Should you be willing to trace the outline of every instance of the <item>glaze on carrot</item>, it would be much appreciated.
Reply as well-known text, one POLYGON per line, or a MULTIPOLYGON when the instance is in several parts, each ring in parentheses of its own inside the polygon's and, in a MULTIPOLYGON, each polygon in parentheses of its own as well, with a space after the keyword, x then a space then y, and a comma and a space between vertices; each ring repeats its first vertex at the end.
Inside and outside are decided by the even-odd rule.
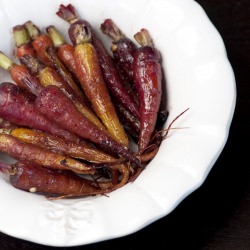
POLYGON ((74 48, 74 56, 77 69, 77 78, 81 85, 84 92, 88 98, 92 105, 94 110, 97 115, 101 120, 109 132, 112 136, 118 142, 128 146, 128 139, 123 127, 120 122, 113 104, 107 87, 103 77, 97 53, 94 47, 90 42, 86 36, 81 38, 80 34, 82 34, 82 26, 76 27, 75 25, 76 30, 77 36, 78 41, 74 48))
POLYGON ((70 170, 77 173, 86 174, 93 174, 97 171, 93 167, 84 163, 58 153, 53 152, 44 148, 39 147, 33 144, 27 143, 17 139, 10 135, 0 133, 0 152, 6 153, 11 157, 17 160, 28 160, 32 163, 40 165, 47 168, 63 170, 70 170))
POLYGON ((135 164, 139 166, 142 166, 139 160, 131 150, 127 147, 113 139, 110 135, 101 130, 84 117, 75 107, 72 102, 58 87, 52 86, 47 86, 36 99, 36 107, 48 117, 59 124, 65 129, 85 139, 89 140, 97 145, 107 152, 115 154, 122 157, 135 164))
POLYGON ((118 103, 119 102, 136 117, 140 116, 138 108, 136 104, 132 98, 127 92, 122 82, 122 78, 120 76, 112 57, 111 57, 101 40, 99 39, 89 23, 85 20, 79 18, 73 6, 71 5, 66 6, 62 7, 62 4, 57 13, 61 18, 70 23, 70 26, 68 31, 72 44, 75 45, 86 41, 92 43, 96 51, 103 76, 109 90, 112 94, 118 103))
POLYGON ((54 69, 50 67, 45 65, 36 58, 29 55, 24 55, 20 60, 31 72, 34 75, 38 78, 42 86, 45 87, 51 85, 57 86, 58 87, 64 91, 71 99, 74 103, 79 111, 88 119, 100 128, 105 130, 105 128, 93 111, 89 108, 82 98, 79 97, 72 89, 61 77, 54 69))
POLYGON ((9 178, 11 185, 18 189, 30 192, 44 195, 48 197, 54 197, 71 194, 69 195, 85 196, 90 195, 101 194, 105 192, 105 190, 102 190, 96 185, 91 181, 80 177, 72 172, 59 170, 55 170, 44 168, 37 164, 32 163, 28 161, 18 161, 12 165, 0 162, 0 171, 6 174, 9 174, 9 178))
POLYGON ((119 27, 115 24, 113 20, 109 18, 110 19, 105 19, 103 23, 101 25, 101 31, 105 34, 112 38, 113 45, 111 46, 111 50, 114 57, 114 59, 119 68, 121 68, 124 72, 129 82, 133 83, 134 80, 133 75, 133 63, 135 51, 137 50, 138 46, 130 39, 124 35, 124 34, 119 27))
POLYGON ((162 92, 162 74, 160 60, 161 59, 159 51, 154 47, 151 37, 146 29, 142 29, 141 31, 135 34, 135 38, 141 46, 136 52, 134 56, 134 70, 133 75, 137 90, 139 94, 140 106, 140 111, 141 115, 140 124, 141 124, 140 131, 138 147, 139 153, 141 153, 146 149, 150 142, 152 135, 155 130, 156 123, 161 100, 162 92))
POLYGON ((79 159, 81 159, 93 163, 111 163, 118 162, 118 159, 115 158, 97 149, 92 145, 82 140, 81 143, 71 142, 58 137, 51 134, 31 129, 21 127, 13 128, 3 128, 1 123, 0 133, 10 135, 22 141, 33 144, 40 147, 62 154, 79 159))
POLYGON ((82 140, 79 137, 63 129, 57 124, 51 121, 36 108, 35 103, 36 96, 30 93, 26 90, 12 83, 6 82, 0 84, 0 117, 14 124, 31 128, 36 129, 50 133, 66 139, 70 141, 79 142, 82 140))
POLYGON ((57 54, 60 59, 66 66, 73 75, 76 76, 76 67, 74 57, 74 48, 71 44, 67 43, 62 35, 56 27, 52 25, 51 25, 46 28, 46 29, 57 51, 57 54))

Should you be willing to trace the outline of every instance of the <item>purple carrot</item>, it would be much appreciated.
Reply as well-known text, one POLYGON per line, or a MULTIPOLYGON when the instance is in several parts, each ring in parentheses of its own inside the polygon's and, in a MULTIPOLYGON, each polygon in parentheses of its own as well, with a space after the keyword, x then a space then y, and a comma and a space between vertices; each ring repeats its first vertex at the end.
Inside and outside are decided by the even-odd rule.
POLYGON ((137 45, 130 39, 123 34, 123 33, 114 22, 112 19, 105 19, 103 23, 101 25, 101 31, 105 34, 112 38, 113 42, 111 49, 112 52, 115 60, 117 64, 124 72, 130 82, 133 82, 133 63, 135 51, 137 50, 137 45))
POLYGON ((96 126, 88 120, 77 110, 72 102, 58 87, 54 86, 47 86, 36 99, 36 107, 42 112, 50 119, 53 120, 69 131, 85 139, 89 140, 99 146, 104 150, 119 155, 133 163, 141 167, 141 164, 139 160, 132 151, 125 146, 117 142, 105 132, 101 130, 96 126))
POLYGON ((36 96, 30 93, 26 90, 14 84, 9 82, 5 82, 0 85, 0 117, 10 122, 20 126, 25 126, 31 128, 36 129, 53 134, 71 141, 79 142, 80 140, 77 136, 63 129, 55 123, 51 121, 36 108, 35 104, 35 100, 36 96))

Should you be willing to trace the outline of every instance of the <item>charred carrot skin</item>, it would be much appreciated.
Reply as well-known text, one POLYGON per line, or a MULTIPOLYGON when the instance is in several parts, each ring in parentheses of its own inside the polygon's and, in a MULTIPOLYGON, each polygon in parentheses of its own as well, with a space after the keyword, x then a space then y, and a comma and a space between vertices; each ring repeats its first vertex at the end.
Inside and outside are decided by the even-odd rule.
POLYGON ((19 140, 10 135, 4 134, 0 134, 0 151, 6 153, 11 157, 17 160, 24 160, 29 159, 29 161, 35 164, 41 165, 41 166, 53 169, 68 170, 75 171, 73 172, 84 174, 93 174, 96 172, 94 168, 88 165, 74 159, 48 150, 19 140))
POLYGON ((136 85, 137 90, 139 94, 140 106, 141 119, 140 121, 141 125, 140 132, 139 141, 138 145, 139 153, 143 152, 149 144, 153 133, 155 129, 157 118, 161 100, 162 92, 162 74, 160 62, 161 59, 159 51, 153 46, 151 38, 147 30, 143 29, 135 35, 136 40, 142 45, 136 52, 134 56, 134 81, 136 85))
POLYGON ((135 165, 141 166, 141 164, 137 157, 124 145, 119 143, 106 133, 98 128, 87 120, 82 114, 78 111, 70 100, 60 89, 54 86, 47 86, 36 99, 36 107, 48 117, 53 120, 60 124, 66 129, 76 134, 81 137, 91 141, 100 147, 104 150, 121 156, 131 162, 137 164, 135 165))
POLYGON ((19 86, 26 89, 35 95, 38 95, 43 88, 42 86, 36 77, 30 73, 28 69, 23 65, 20 65, 15 63, 8 57, 4 53, 0 51, 0 67, 9 72, 10 75, 14 82, 19 86))
POLYGON ((64 91, 67 95, 74 103, 80 112, 101 129, 105 130, 105 128, 92 110, 87 105, 82 98, 79 97, 73 90, 61 77, 54 69, 48 66, 46 66, 36 58, 29 55, 24 55, 20 60, 30 71, 30 72, 38 78, 42 86, 45 87, 49 85, 54 85, 58 87, 64 91))
POLYGON ((70 141, 79 142, 82 140, 75 135, 63 129, 58 125, 52 122, 37 109, 34 102, 35 102, 36 96, 30 93, 24 89, 17 86, 12 83, 7 82, 0 84, 0 117, 8 121, 17 125, 31 128, 36 129, 50 133, 66 139, 70 141))
POLYGON ((5 134, 11 135, 17 139, 52 151, 72 157, 85 160, 86 161, 94 163, 104 163, 117 162, 117 159, 95 148, 87 142, 81 141, 81 143, 76 143, 65 140, 51 134, 39 131, 26 128, 17 127, 13 128, 3 128, 2 122, 1 125, 0 133, 5 134))

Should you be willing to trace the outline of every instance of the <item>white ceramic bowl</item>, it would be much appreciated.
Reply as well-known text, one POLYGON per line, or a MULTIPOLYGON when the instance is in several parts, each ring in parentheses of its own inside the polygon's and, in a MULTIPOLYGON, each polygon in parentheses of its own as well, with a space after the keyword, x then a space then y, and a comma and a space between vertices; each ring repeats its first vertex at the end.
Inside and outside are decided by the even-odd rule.
MULTIPOLYGON (((190 108, 188 112, 176 121, 174 126, 184 129, 172 130, 167 139, 163 143, 158 154, 142 173, 137 180, 112 193, 107 197, 103 196, 79 199, 50 201, 41 196, 17 190, 10 185, 6 176, 0 174, 0 231, 15 237, 42 244, 53 246, 72 246, 88 244, 118 237, 130 234, 138 230, 168 214, 188 195, 202 184, 221 152, 226 142, 235 106, 236 92, 234 75, 227 57, 223 41, 201 7, 192 0, 77 0, 68 1, 56 0, 21 0, 0 0, 0 34, 2 34, 0 49, 11 56, 13 49, 11 30, 13 26, 31 20, 42 28, 53 24, 66 33, 68 25, 55 15, 59 5, 71 3, 75 6, 79 14, 98 29, 103 19, 111 17, 123 30, 130 38, 143 27, 147 28, 152 36, 155 44, 162 53, 164 73, 167 80, 167 105, 170 112, 168 123, 183 110, 190 108)), ((4 71, 0 70, 1 81, 10 80, 8 76, 4 71)), ((6 159, 1 155, 1 161, 6 159)))

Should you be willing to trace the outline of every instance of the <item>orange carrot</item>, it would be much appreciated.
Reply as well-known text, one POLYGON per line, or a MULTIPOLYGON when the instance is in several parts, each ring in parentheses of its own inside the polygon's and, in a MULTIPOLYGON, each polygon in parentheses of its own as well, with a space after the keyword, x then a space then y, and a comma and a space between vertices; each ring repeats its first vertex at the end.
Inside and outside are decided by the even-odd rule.
POLYGON ((4 70, 8 71, 11 77, 17 85, 21 87, 26 89, 35 95, 38 95, 43 88, 42 86, 36 77, 31 74, 27 68, 23 65, 21 65, 17 64, 2 52, 0 50, 0 65, 4 70))
POLYGON ((66 42, 62 35, 56 28, 55 26, 51 25, 49 26, 48 26, 46 30, 50 37, 53 42, 54 45, 57 50, 58 57, 60 58, 60 59, 73 74, 76 75, 76 67, 74 57, 74 47, 70 44, 66 43, 66 42))
POLYGON ((38 27, 30 21, 29 21, 25 23, 25 27, 26 27, 32 40, 32 45, 39 59, 47 66, 54 68, 65 82, 74 90, 74 92, 82 98, 85 99, 85 97, 81 90, 78 86, 76 82, 74 80, 70 72, 69 71, 58 57, 54 51, 55 48, 53 42, 49 36, 47 34, 41 33, 38 27))
POLYGON ((25 26, 32 41, 31 43, 37 55, 45 64, 53 67, 52 63, 48 60, 46 53, 47 49, 51 47, 53 47, 53 43, 50 38, 50 37, 45 34, 41 33, 39 28, 34 24, 30 21, 28 21, 23 25, 25 26))
POLYGON ((30 37, 24 25, 17 25, 13 27, 13 35, 16 48, 16 54, 18 58, 21 58, 23 55, 28 54, 29 54, 35 57, 36 53, 34 50, 33 46, 32 46, 30 37))

